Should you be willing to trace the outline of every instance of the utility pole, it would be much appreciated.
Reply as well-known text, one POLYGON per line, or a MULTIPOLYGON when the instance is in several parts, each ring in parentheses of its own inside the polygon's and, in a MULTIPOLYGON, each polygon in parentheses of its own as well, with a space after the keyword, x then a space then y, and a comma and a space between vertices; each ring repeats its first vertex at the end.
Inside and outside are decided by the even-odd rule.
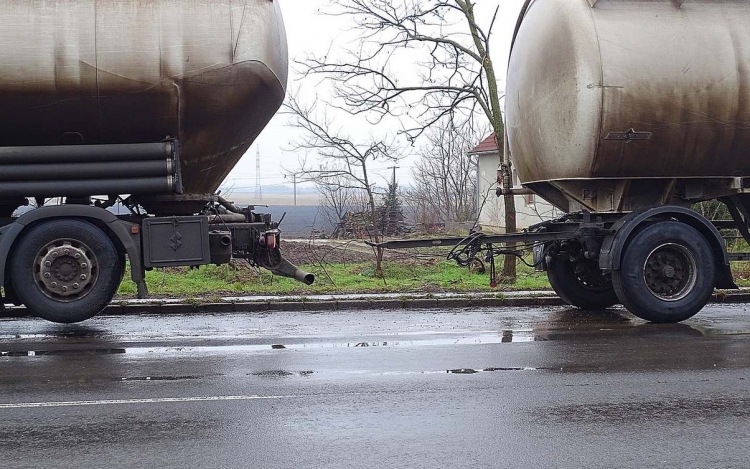
POLYGON ((388 168, 393 170, 392 181, 392 185, 394 185, 395 187, 396 181, 396 170, 401 168, 397 166, 393 166, 388 168))
MULTIPOLYGON (((297 206, 297 193, 298 177, 298 173, 292 173, 290 174, 284 175, 284 179, 287 179, 289 175, 290 177, 291 175, 293 183, 294 199, 294 206, 297 206)), ((302 181, 305 182, 307 181, 302 181)))

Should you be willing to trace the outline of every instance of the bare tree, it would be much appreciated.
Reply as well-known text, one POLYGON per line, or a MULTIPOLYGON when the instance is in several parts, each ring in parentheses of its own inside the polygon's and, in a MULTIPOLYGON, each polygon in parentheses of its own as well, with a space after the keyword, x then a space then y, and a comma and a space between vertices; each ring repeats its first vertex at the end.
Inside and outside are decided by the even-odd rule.
MULTIPOLYGON (((293 94, 287 100, 284 112, 292 117, 291 125, 304 131, 303 136, 293 143, 293 150, 315 150, 322 161, 322 165, 315 168, 305 167, 305 163, 295 172, 321 186, 334 190, 361 192, 365 200, 366 208, 370 216, 372 228, 370 235, 376 244, 382 241, 375 221, 377 210, 377 194, 367 166, 376 161, 388 161, 395 162, 401 157, 401 150, 395 143, 395 139, 384 140, 373 137, 367 140, 358 142, 351 139, 341 130, 335 127, 334 121, 325 114, 317 112, 317 101, 308 106, 301 104, 297 96, 293 94)), ((382 278, 383 274, 382 266, 383 252, 382 248, 373 248, 376 261, 376 274, 382 278)))
POLYGON ((353 188, 354 184, 351 177, 347 175, 342 171, 343 167, 332 168, 328 165, 323 164, 318 170, 322 172, 327 172, 334 171, 337 175, 327 178, 316 177, 315 181, 316 187, 321 199, 321 210, 324 217, 329 224, 334 227, 338 227, 347 212, 357 205, 356 194, 358 190, 353 188))
POLYGON ((468 124, 457 126, 454 121, 447 119, 425 133, 427 144, 423 146, 420 152, 420 159, 413 169, 412 174, 414 182, 408 190, 410 200, 418 205, 423 215, 447 221, 465 222, 474 220, 477 215, 477 158, 467 154, 487 133, 486 129, 477 130, 476 126, 468 124))
MULTIPOLYGON (((328 14, 351 18, 359 35, 351 49, 335 57, 310 57, 300 62, 305 76, 322 75, 334 83, 334 98, 332 104, 353 113, 365 113, 378 121, 387 116, 396 116, 406 122, 404 132, 412 141, 447 117, 463 116, 471 120, 479 110, 486 117, 495 133, 498 149, 504 149, 504 123, 496 74, 490 51, 490 39, 499 8, 482 25, 476 16, 474 0, 332 0, 328 14), (404 71, 404 64, 414 64, 414 73, 404 71)), ((516 213, 513 196, 505 196, 505 223, 507 232, 516 232, 516 213)), ((501 165, 503 187, 508 190, 513 184, 507 151, 501 165)), ((513 280, 516 276, 516 257, 506 256, 503 272, 505 278, 513 280)))

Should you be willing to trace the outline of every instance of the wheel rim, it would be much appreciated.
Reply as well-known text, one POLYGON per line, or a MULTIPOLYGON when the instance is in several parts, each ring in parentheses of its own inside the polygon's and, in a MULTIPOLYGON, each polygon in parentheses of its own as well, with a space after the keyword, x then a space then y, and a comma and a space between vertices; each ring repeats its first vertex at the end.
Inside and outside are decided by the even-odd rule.
POLYGON ((96 255, 85 243, 74 239, 59 239, 45 245, 37 254, 34 261, 34 273, 37 286, 48 298, 61 302, 71 302, 81 299, 91 292, 98 279, 99 270, 96 255))
POLYGON ((658 298, 665 301, 674 302, 683 299, 690 294, 696 284, 697 278, 697 262, 691 251, 684 246, 672 243, 667 243, 655 248, 647 258, 644 267, 644 278, 646 285, 651 293, 658 298))

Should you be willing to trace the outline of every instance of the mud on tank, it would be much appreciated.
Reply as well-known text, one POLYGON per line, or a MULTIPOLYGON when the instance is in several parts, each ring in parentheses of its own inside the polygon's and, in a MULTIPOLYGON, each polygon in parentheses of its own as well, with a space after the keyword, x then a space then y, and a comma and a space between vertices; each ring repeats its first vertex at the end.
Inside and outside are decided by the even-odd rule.
POLYGON ((515 32, 507 83, 507 127, 512 160, 522 183, 567 212, 585 209, 602 212, 632 210, 661 203, 685 204, 731 194, 744 188, 750 167, 750 1, 736 0, 528 0, 515 32))
MULTIPOLYGON (((287 82, 288 57, 285 32, 278 1, 170 0, 75 0, 67 1, 0 2, 0 148, 78 144, 142 144, 178 139, 182 192, 188 196, 213 194, 282 104, 287 82)), ((162 210, 162 204, 141 196, 141 203, 154 211, 162 210)), ((189 213, 199 206, 184 208, 189 213)))

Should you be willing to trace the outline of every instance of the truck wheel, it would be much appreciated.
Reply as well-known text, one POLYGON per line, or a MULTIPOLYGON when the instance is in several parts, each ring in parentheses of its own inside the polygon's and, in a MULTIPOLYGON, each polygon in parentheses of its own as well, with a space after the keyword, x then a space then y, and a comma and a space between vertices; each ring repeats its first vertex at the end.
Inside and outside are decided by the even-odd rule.
POLYGON ((679 222, 665 221, 651 224, 633 236, 624 249, 620 270, 613 273, 613 284, 619 298, 631 313, 645 320, 658 323, 676 323, 694 316, 705 306, 714 290, 715 282, 715 256, 707 240, 693 227, 679 222))
POLYGON ((595 260, 582 260, 575 263, 563 258, 552 257, 547 266, 548 279, 552 287, 561 299, 570 305, 589 310, 603 309, 619 303, 618 298, 614 291, 610 277, 604 275, 595 260))
POLYGON ((74 323, 86 320, 96 315, 106 307, 118 289, 122 270, 120 256, 113 243, 105 233, 93 224, 84 221, 68 219, 49 221, 35 227, 23 236, 14 249, 15 253, 11 259, 10 274, 13 287, 22 303, 39 317, 56 323, 74 323))

